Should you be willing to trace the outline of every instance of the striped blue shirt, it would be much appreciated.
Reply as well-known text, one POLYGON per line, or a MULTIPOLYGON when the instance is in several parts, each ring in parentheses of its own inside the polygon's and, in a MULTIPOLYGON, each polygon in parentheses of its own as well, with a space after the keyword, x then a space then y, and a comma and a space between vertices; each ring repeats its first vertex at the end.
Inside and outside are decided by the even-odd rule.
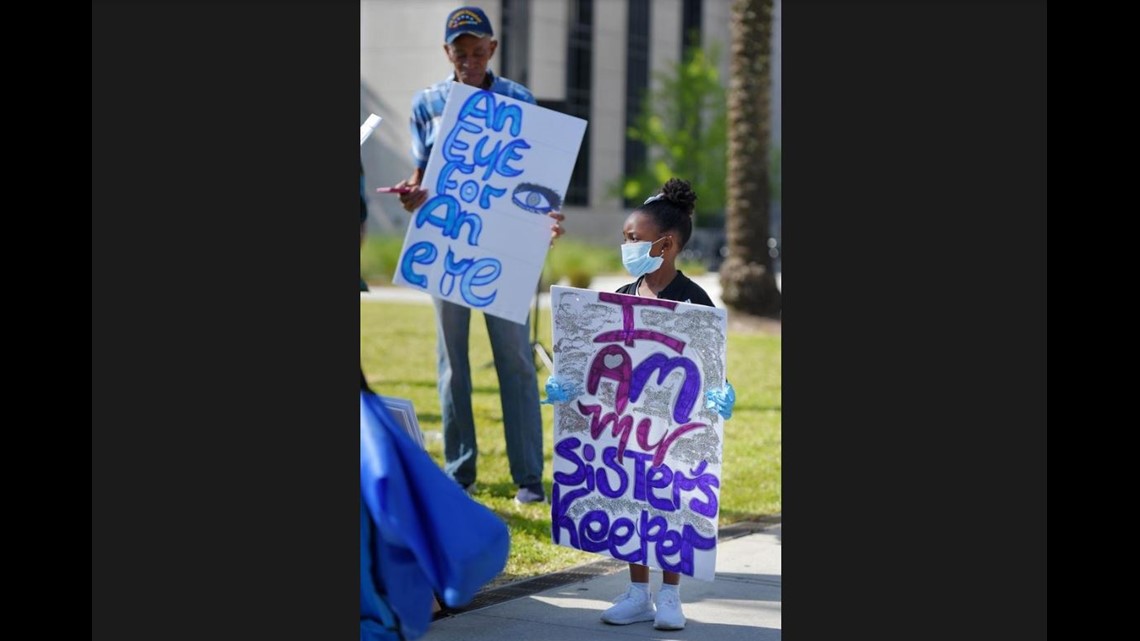
MULTIPOLYGON (((444 80, 428 87, 414 96, 412 103, 412 112, 410 123, 412 138, 411 154, 418 168, 425 169, 436 138, 444 108, 452 86, 455 82, 453 74, 444 80)), ((488 69, 491 81, 490 91, 532 104, 537 104, 530 90, 521 84, 508 79, 496 76, 488 69)))

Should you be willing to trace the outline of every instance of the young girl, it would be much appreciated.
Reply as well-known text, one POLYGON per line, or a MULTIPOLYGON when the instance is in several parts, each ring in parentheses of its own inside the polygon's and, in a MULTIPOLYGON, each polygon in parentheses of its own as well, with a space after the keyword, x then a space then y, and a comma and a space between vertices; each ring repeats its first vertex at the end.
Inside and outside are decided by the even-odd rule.
MULTIPOLYGON (((619 293, 711 306, 715 306, 705 291, 675 267, 676 258, 691 237, 693 212, 696 195, 687 181, 672 178, 664 186, 661 193, 651 197, 625 220, 623 230, 624 242, 621 246, 624 266, 636 280, 618 289, 619 293)), ((618 625, 653 620, 655 628, 665 630, 683 630, 686 621, 682 611, 679 590, 680 574, 663 570, 663 580, 655 602, 649 590, 649 566, 630 563, 629 567, 631 583, 626 592, 600 616, 603 622, 618 625)), ((714 408, 726 419, 731 416, 731 408, 736 396, 727 382, 725 388, 708 394, 708 406, 714 408)), ((547 385, 547 396, 554 402, 565 402, 564 397, 554 401, 567 386, 552 376, 547 385)))

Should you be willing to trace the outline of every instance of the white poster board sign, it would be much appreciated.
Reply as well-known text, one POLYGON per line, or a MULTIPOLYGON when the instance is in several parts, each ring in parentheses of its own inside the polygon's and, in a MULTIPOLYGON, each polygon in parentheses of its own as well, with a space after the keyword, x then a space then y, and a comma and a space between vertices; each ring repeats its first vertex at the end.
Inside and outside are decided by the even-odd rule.
POLYGON ((363 146, 364 142, 371 136, 373 132, 380 123, 382 119, 381 117, 375 114, 371 114, 361 126, 360 131, 360 145, 363 146))
POLYGON ((462 305, 521 324, 525 322, 550 243, 551 210, 560 210, 586 127, 586 121, 457 82, 451 89, 422 183, 429 197, 411 217, 393 282, 462 305))
POLYGON ((722 387, 725 380, 727 313, 722 309, 650 298, 556 286, 552 290, 554 374, 583 391, 575 401, 554 405, 554 439, 552 513, 552 538, 558 544, 711 581, 715 573, 724 420, 712 409, 705 408, 705 392, 722 387))

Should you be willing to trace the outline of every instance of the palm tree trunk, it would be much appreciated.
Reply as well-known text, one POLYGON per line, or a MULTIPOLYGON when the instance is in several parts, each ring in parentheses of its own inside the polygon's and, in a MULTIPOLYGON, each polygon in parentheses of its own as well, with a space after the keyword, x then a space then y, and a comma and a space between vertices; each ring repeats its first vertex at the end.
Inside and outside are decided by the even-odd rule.
POLYGON ((723 300, 731 308, 755 315, 779 316, 781 307, 781 297, 772 272, 768 246, 770 197, 768 156, 770 125, 770 112, 772 0, 735 0, 732 7, 730 78, 727 109, 728 117, 728 159, 726 228, 728 255, 720 270, 723 300))

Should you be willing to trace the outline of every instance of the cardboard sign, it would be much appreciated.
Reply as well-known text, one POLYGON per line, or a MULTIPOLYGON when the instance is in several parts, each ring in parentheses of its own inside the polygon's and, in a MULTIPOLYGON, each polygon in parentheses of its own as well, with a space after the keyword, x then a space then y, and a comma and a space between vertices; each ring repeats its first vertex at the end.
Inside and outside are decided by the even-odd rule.
POLYGON ((586 121, 457 82, 451 89, 422 183, 429 197, 411 218, 393 282, 462 305, 521 324, 525 322, 550 243, 551 211, 560 210, 586 127, 586 121))
POLYGON ((706 392, 724 386, 728 314, 721 309, 658 299, 554 286, 552 296, 554 369, 557 376, 583 390, 576 400, 555 405, 552 512, 552 538, 558 544, 711 581, 715 573, 724 420, 705 404, 706 392))

